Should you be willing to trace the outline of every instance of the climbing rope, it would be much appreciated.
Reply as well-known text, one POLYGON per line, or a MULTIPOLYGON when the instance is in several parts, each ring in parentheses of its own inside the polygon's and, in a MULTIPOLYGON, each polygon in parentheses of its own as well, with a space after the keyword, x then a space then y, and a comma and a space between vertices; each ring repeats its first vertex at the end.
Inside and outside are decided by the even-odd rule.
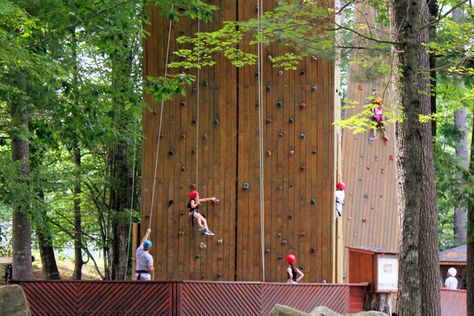
MULTIPOLYGON (((153 176, 152 195, 149 216, 149 224, 148 228, 151 229, 153 210, 155 199, 156 178, 157 172, 159 154, 161 134, 163 117, 164 100, 162 100, 160 106, 160 115, 158 132, 155 161, 154 168, 153 176)), ((168 31, 167 48, 166 52, 165 61, 164 75, 166 78, 168 71, 168 63, 169 57, 170 43, 172 24, 172 20, 169 21, 168 31)), ((171 10, 173 10, 173 5, 172 3, 171 10)))
MULTIPOLYGON (((262 58, 263 54, 263 45, 259 39, 257 47, 257 54, 258 90, 259 125, 259 188, 260 192, 259 196, 260 212, 260 229, 262 270, 262 282, 265 282, 265 223, 264 219, 265 215, 264 202, 264 154, 263 156, 264 146, 263 107, 263 62, 262 58)), ((258 12, 257 11, 258 29, 258 35, 262 33, 261 17, 263 9, 263 0, 257 0, 258 12)))
MULTIPOLYGON (((198 52, 197 62, 198 68, 197 66, 196 84, 197 88, 196 89, 197 98, 196 103, 196 113, 197 111, 196 118, 196 158, 195 179, 195 190, 198 190, 199 172, 199 126, 200 120, 199 116, 200 108, 200 60, 199 52, 198 52)), ((200 30, 200 20, 198 20, 197 23, 197 31, 199 34, 200 30)))

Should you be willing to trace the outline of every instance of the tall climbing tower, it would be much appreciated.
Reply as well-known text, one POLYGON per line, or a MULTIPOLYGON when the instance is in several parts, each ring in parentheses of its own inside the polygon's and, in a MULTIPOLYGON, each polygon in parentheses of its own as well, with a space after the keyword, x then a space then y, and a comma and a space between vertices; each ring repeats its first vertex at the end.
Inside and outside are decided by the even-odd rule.
MULTIPOLYGON (((352 247, 379 248, 396 252, 398 248, 398 233, 399 229, 397 212, 394 140, 394 125, 385 123, 388 138, 388 142, 384 142, 381 135, 377 136, 373 143, 369 142, 370 131, 358 134, 345 130, 343 135, 342 160, 343 176, 347 186, 343 217, 345 246, 352 247)), ((375 71, 368 75, 358 64, 352 64, 349 72, 348 99, 357 102, 357 106, 352 109, 345 110, 344 119, 361 111, 364 105, 377 97, 382 98, 384 107, 388 110, 393 106, 390 100, 389 75, 381 75, 375 71)), ((364 25, 360 31, 380 36, 383 32, 382 26, 376 24, 372 10, 370 6, 361 2, 356 5, 355 16, 355 25, 364 25)), ((356 59, 359 52, 354 52, 356 59)), ((367 44, 362 41, 361 46, 367 44)), ((347 260, 345 264, 347 271, 347 260)))
MULTIPOLYGON (((208 280, 285 281, 287 277, 284 259, 288 253, 296 254, 298 266, 305 272, 305 282, 333 281, 335 267, 334 256, 334 196, 336 155, 334 121, 334 63, 315 56, 306 58, 295 72, 272 68, 270 58, 285 51, 281 46, 260 47, 244 43, 241 48, 259 55, 259 64, 236 69, 222 56, 217 56, 217 66, 192 72, 198 78, 183 96, 176 96, 170 101, 158 105, 148 96, 144 97, 151 108, 144 110, 142 185, 142 235, 147 226, 152 227, 153 253, 156 263, 155 280, 191 279, 208 280), (187 206, 189 190, 196 185, 202 197, 217 196, 220 200, 218 204, 204 203, 201 208, 215 237, 203 236, 190 222, 187 206)), ((176 38, 181 35, 191 35, 199 31, 217 30, 224 21, 257 18, 259 13, 273 9, 278 1, 246 0, 222 1, 209 1, 219 7, 209 24, 182 18, 178 24, 172 24, 153 7, 150 13, 149 35, 145 40, 145 77, 163 75, 166 70, 167 52, 177 50, 176 38)), ((175 57, 169 54, 170 62, 175 57)))

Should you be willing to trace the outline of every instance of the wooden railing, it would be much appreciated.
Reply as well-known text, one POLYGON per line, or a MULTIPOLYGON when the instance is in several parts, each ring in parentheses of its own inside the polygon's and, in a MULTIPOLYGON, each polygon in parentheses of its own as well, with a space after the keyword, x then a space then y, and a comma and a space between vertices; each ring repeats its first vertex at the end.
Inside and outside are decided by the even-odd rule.
POLYGON ((208 282, 186 281, 164 282, 131 282, 109 281, 11 281, 15 283, 21 285, 25 292, 33 315, 220 315, 268 315, 273 306, 278 303, 290 306, 309 313, 314 307, 324 305, 339 313, 359 312, 363 310, 363 299, 365 291, 365 284, 312 284, 290 285, 279 283, 241 282, 208 282))

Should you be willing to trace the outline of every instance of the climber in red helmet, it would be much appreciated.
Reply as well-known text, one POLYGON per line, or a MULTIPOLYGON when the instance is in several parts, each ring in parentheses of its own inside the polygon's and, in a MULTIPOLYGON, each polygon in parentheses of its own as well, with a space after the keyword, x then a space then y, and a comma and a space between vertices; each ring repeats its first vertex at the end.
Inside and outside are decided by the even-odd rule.
POLYGON ((340 181, 336 183, 336 189, 335 196, 336 200, 335 207, 336 205, 335 212, 335 216, 336 218, 342 216, 342 209, 344 202, 345 197, 345 193, 344 191, 346 187, 346 185, 341 181, 340 181))
POLYGON ((215 203, 220 202, 216 197, 206 198, 200 198, 198 190, 194 190, 189 193, 189 201, 188 205, 189 209, 189 215, 191 219, 194 226, 194 220, 197 220, 199 226, 199 230, 202 231, 204 235, 210 236, 214 236, 214 233, 209 230, 208 226, 207 221, 204 217, 200 212, 199 207, 203 201, 204 202, 211 201, 215 203))
POLYGON ((286 260, 289 265, 287 269, 288 280, 287 281, 288 284, 298 284, 304 276, 304 274, 297 268, 293 265, 296 263, 296 258, 293 254, 289 254, 288 256, 287 254, 286 260))

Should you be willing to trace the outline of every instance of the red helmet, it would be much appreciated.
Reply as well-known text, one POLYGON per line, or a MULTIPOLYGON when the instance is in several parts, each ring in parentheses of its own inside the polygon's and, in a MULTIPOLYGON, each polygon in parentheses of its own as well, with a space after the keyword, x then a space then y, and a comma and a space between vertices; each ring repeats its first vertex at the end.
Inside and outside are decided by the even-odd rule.
POLYGON ((296 262, 296 258, 293 254, 289 254, 288 256, 287 254, 286 261, 290 264, 294 264, 296 262))
POLYGON ((341 190, 345 190, 346 185, 341 181, 336 183, 336 187, 341 190))
POLYGON ((190 200, 192 200, 196 199, 196 198, 199 194, 200 193, 196 190, 194 190, 190 192, 189 195, 190 200))

